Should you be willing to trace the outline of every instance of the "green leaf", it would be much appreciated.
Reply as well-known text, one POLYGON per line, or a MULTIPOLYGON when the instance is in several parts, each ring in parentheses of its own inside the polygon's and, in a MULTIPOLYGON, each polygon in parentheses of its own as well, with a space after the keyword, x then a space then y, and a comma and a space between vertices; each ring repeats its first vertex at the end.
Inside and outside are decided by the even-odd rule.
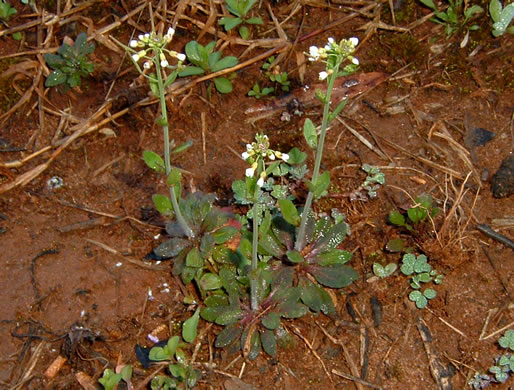
POLYGON ((171 187, 172 186, 180 186, 181 184, 182 179, 182 175, 181 171, 177 168, 172 168, 167 178, 167 185, 171 187))
POLYGON ((154 205, 161 215, 169 217, 172 218, 174 215, 173 207, 171 201, 167 196, 159 194, 155 194, 152 196, 152 200, 154 204, 154 205))
POLYGON ((200 288, 206 291, 218 289, 222 287, 222 283, 218 275, 213 273, 207 273, 202 276, 199 282, 199 284, 200 288))
POLYGON ((322 288, 318 285, 314 284, 309 281, 302 281, 301 292, 301 298, 302 302, 306 305, 313 311, 317 313, 322 312, 327 315, 335 314, 336 312, 335 308, 333 304, 332 300, 327 292, 322 288))
POLYGON ((188 267, 199 268, 203 266, 204 262, 203 258, 202 258, 198 249, 196 248, 192 248, 188 253, 186 257, 186 264, 188 267))
POLYGON ((288 251, 287 254, 288 259, 293 263, 301 263, 305 262, 305 260, 301 253, 297 251, 288 251))
POLYGON ((297 165, 303 163, 307 157, 307 154, 299 150, 298 148, 294 147, 288 152, 289 158, 288 163, 292 165, 297 165))
POLYGON ((46 53, 44 58, 47 65, 54 69, 57 69, 63 66, 66 62, 60 55, 50 53, 46 53))
POLYGON ((425 298, 429 300, 435 298, 437 294, 437 293, 434 289, 428 288, 423 291, 423 296, 424 294, 425 298))
POLYGON ((409 295, 409 299, 414 302, 415 302, 417 308, 422 309, 426 307, 428 303, 428 302, 427 298, 418 290, 414 290, 416 291, 412 291, 409 295))
POLYGON ((125 365, 121 372, 122 379, 126 382, 129 382, 131 379, 133 371, 133 369, 131 365, 125 365))
POLYGON ((186 77, 191 76, 204 74, 206 72, 201 67, 195 66, 186 66, 183 70, 178 73, 178 76, 181 77, 186 77))
POLYGON ((259 17, 252 17, 247 19, 244 21, 248 24, 258 25, 262 25, 264 23, 262 19, 259 17))
POLYGON ((186 342, 191 343, 194 341, 197 335, 197 330, 199 319, 200 312, 200 308, 197 308, 194 314, 188 319, 183 323, 182 332, 182 337, 186 342))
POLYGON ((327 266, 337 264, 344 264, 351 260, 353 254, 349 251, 337 249, 333 249, 328 251, 327 251, 320 254, 315 257, 316 263, 321 266, 327 266))
POLYGON ((234 237, 239 233, 238 229, 232 226, 226 226, 221 228, 220 228, 213 232, 212 235, 214 237, 216 245, 217 244, 222 244, 228 241, 234 237))
POLYGON ((244 315, 244 312, 240 309, 233 309, 229 308, 229 309, 224 311, 221 315, 217 317, 215 322, 220 325, 228 325, 233 324, 240 320, 244 315))
POLYGON ((172 150, 170 154, 175 155, 173 154, 178 154, 183 152, 190 148, 193 144, 193 140, 189 140, 184 143, 178 146, 172 150))
POLYGON ((236 340, 240 336, 242 332, 242 327, 238 324, 232 324, 225 327, 218 335, 215 342, 215 347, 222 348, 227 346, 236 340))
MULTIPOLYGON (((326 225, 322 230, 318 232, 317 236, 319 237, 317 242, 313 249, 312 253, 316 254, 330 251, 336 248, 339 244, 341 244, 349 231, 349 225, 343 221, 327 229, 326 225)), ((340 255, 346 256, 344 253, 340 255)))
POLYGON ((400 238, 396 238, 388 241, 385 248, 388 251, 394 253, 402 252, 404 250, 405 246, 406 245, 404 240, 400 238))
POLYGON ((67 79, 67 75, 59 70, 57 69, 53 71, 52 71, 46 79, 45 82, 45 86, 48 87, 52 87, 65 83, 67 79))
POLYGON ((232 85, 231 81, 226 78, 222 77, 216 77, 218 78, 214 78, 214 83, 217 90, 221 93, 230 93, 232 90, 232 85))
POLYGON ((232 56, 228 56, 223 58, 215 63, 211 70, 212 72, 216 72, 225 69, 230 68, 236 65, 237 65, 238 61, 236 57, 232 56))
POLYGON ((335 110, 331 112, 328 118, 328 123, 332 122, 339 114, 348 102, 349 100, 348 98, 344 98, 338 105, 335 110))
POLYGON ((153 250, 153 253, 160 258, 165 259, 176 257, 181 251, 190 246, 191 246, 191 242, 189 240, 175 237, 168 240, 161 244, 153 250))
POLYGON ((269 355, 273 357, 275 357, 277 353, 277 344, 276 339, 274 333, 270 330, 266 329, 261 332, 260 336, 262 344, 262 346, 265 352, 269 355))
POLYGON ((314 199, 318 199, 323 195, 330 185, 330 175, 329 171, 325 171, 324 173, 319 176, 316 182, 317 183, 313 183, 314 189, 314 199))
POLYGON ((433 1, 431 0, 420 0, 422 4, 423 4, 429 8, 433 10, 437 10, 437 9, 433 1))
POLYGON ((317 134, 316 129, 312 121, 308 118, 307 118, 304 123, 304 132, 303 130, 305 140, 311 149, 316 149, 317 145, 317 134))
POLYGON ((270 330, 274 330, 278 328, 280 325, 280 315, 275 312, 271 312, 267 314, 262 318, 261 322, 263 326, 270 330))
POLYGON ((111 390, 115 388, 117 384, 121 381, 122 377, 121 374, 116 374, 113 370, 109 369, 106 369, 103 374, 103 377, 98 379, 99 383, 107 390, 111 390))
POLYGON ((358 279, 359 275, 354 269, 345 265, 335 264, 337 265, 323 267, 319 266, 309 266, 308 269, 309 271, 315 278, 319 283, 325 286, 333 288, 341 288, 345 287, 349 285, 354 281, 358 279))
POLYGON ((294 226, 299 226, 301 219, 295 206, 291 200, 285 199, 280 199, 278 202, 282 215, 287 222, 294 226))
POLYGON ((389 213, 388 218, 389 222, 397 226, 404 226, 405 224, 405 217, 399 212, 395 210, 394 210, 389 213))
POLYGON ((225 30, 225 31, 229 31, 237 26, 242 23, 242 19, 238 17, 222 17, 218 22, 218 24, 224 26, 225 30))
POLYGON ((240 35, 242 39, 247 40, 248 40, 250 33, 249 29, 248 27, 243 25, 243 26, 240 27, 239 32, 240 35))
POLYGON ((150 168, 160 173, 165 171, 165 165, 164 161, 159 155, 154 152, 147 150, 146 149, 143 153, 143 159, 149 168, 150 168))

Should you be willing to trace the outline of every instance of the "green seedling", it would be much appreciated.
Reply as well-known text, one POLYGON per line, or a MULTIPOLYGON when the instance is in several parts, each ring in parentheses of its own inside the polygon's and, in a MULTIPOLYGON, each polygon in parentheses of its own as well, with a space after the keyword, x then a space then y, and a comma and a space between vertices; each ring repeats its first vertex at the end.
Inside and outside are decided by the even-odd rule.
POLYGON ((428 304, 428 300, 434 299, 436 295, 436 291, 430 288, 425 289, 424 291, 420 291, 423 283, 428 283, 432 282, 436 284, 441 284, 443 280, 443 276, 437 273, 428 263, 425 255, 420 255, 416 257, 413 253, 408 253, 403 256, 402 263, 400 270, 404 275, 411 276, 410 285, 414 290, 409 295, 409 299, 414 302, 419 309, 423 309, 428 304))
POLYGON ((492 32, 493 36, 497 37, 502 35, 506 32, 510 34, 514 34, 514 26, 509 26, 511 22, 514 17, 514 3, 511 3, 504 7, 503 8, 502 4, 500 0, 491 0, 489 4, 489 11, 491 18, 493 21, 493 28, 492 32))
POLYGON ((258 99, 263 98, 261 97, 267 96, 273 93, 275 88, 271 87, 265 87, 261 89, 258 83, 256 82, 250 91, 248 92, 248 96, 257 98, 258 99))
POLYGON ((0 0, 0 19, 7 21, 9 18, 17 13, 17 10, 13 7, 10 6, 10 4, 2 0, 1 2, 0 0))
POLYGON ((514 351, 514 330, 508 330, 505 334, 504 336, 499 339, 499 344, 502 348, 507 349, 511 349, 509 350, 514 351))
POLYGON ((287 72, 280 72, 279 66, 272 66, 275 61, 275 57, 271 55, 263 65, 262 68, 265 72, 265 74, 269 79, 272 82, 276 84, 280 87, 282 91, 289 91, 290 87, 290 82, 288 78, 287 72))
POLYGON ((110 369, 105 369, 102 377, 97 381, 103 386, 105 390, 112 390, 116 389, 120 381, 123 380, 129 385, 131 384, 131 379, 133 370, 131 365, 125 365, 119 373, 114 371, 110 369))
POLYGON ((469 20, 474 16, 483 12, 483 8, 475 4, 469 7, 464 0, 448 0, 449 5, 445 12, 439 11, 432 0, 420 0, 422 3, 433 11, 435 16, 430 19, 431 21, 445 26, 445 33, 447 39, 459 30, 464 29, 471 31, 478 30, 479 26, 475 24, 468 27, 466 26, 469 20))
MULTIPOLYGON (((238 63, 237 58, 233 56, 221 57, 222 55, 220 51, 214 51, 216 43, 213 41, 204 46, 195 41, 191 41, 186 44, 185 50, 188 60, 195 66, 186 66, 179 74, 180 77, 199 75, 206 73, 214 73, 234 66, 238 63)), ((216 77, 214 80, 214 84, 219 93, 230 93, 232 90, 232 83, 227 77, 216 77)))
POLYGON ((416 204, 408 209, 406 215, 394 210, 389 213, 388 219, 390 223, 397 226, 404 227, 411 232, 415 232, 425 221, 436 216, 439 212, 438 208, 434 206, 431 195, 425 194, 417 197, 415 200, 416 204))
POLYGON ((47 65, 54 69, 46 79, 45 84, 46 87, 52 87, 64 84, 69 88, 73 88, 81 85, 81 78, 87 76, 94 71, 94 65, 88 61, 88 57, 95 49, 94 44, 88 44, 86 33, 80 33, 77 37, 73 46, 64 43, 58 49, 57 54, 47 53, 45 56, 45 61, 47 65))
POLYGON ((393 263, 388 264, 384 267, 379 263, 374 263, 373 266, 373 272, 377 277, 381 278, 385 278, 391 275, 395 272, 397 268, 397 264, 393 263))
POLYGON ((238 26, 242 25, 239 29, 240 36, 245 40, 249 38, 250 34, 249 28, 245 25, 263 25, 263 20, 259 17, 248 17, 248 14, 257 0, 226 0, 226 5, 229 12, 236 17, 222 17, 218 23, 224 27, 227 32, 238 26))
MULTIPOLYGON (((183 348, 188 345, 180 341, 180 336, 173 336, 168 341, 166 345, 162 347, 153 347, 149 353, 149 360, 157 362, 170 361, 168 368, 171 377, 162 375, 154 377, 151 383, 151 389, 175 389, 182 385, 186 389, 190 389, 194 387, 201 375, 200 371, 196 370, 187 363, 188 360, 183 348)), ((182 338, 187 343, 191 343, 196 339, 200 310, 198 308, 193 315, 182 324, 182 338)))

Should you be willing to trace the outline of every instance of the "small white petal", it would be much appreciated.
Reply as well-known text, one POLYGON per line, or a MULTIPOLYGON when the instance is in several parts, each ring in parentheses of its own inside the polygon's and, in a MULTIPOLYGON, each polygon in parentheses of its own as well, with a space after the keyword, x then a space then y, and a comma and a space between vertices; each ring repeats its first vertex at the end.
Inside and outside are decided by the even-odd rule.
POLYGON ((319 73, 319 78, 320 80, 324 80, 328 77, 328 73, 325 71, 323 71, 319 73))
POLYGON ((249 151, 253 150, 253 148, 252 144, 246 144, 246 148, 248 152, 249 151))
POLYGON ((255 172, 255 168, 254 170, 252 167, 246 169, 245 174, 248 177, 253 177, 255 172))
POLYGON ((144 36, 145 39, 149 39, 150 38, 150 34, 149 33, 145 33, 144 36))
POLYGON ((358 45, 359 41, 360 40, 356 37, 353 37, 349 39, 350 41, 353 45, 355 48, 358 45))
POLYGON ((143 68, 146 69, 150 69, 151 67, 151 63, 148 61, 147 61, 143 64, 143 68))
POLYGON ((264 180, 261 176, 257 182, 257 186, 262 187, 264 184, 264 180))
POLYGON ((141 42, 144 38, 144 35, 143 34, 139 34, 141 35, 138 35, 138 38, 141 42))
POLYGON ((283 152, 281 157, 283 161, 287 162, 289 159, 289 155, 285 153, 284 154, 283 152))
POLYGON ((169 27, 169 28, 166 35, 171 38, 174 35, 175 31, 172 27, 169 27))
POLYGON ((178 53, 177 55, 177 59, 180 61, 185 61, 186 57, 186 55, 182 53, 178 53))
POLYGON ((130 40, 129 45, 129 46, 133 48, 137 47, 138 43, 138 41, 133 39, 134 40, 130 40))
POLYGON ((352 63, 356 65, 360 65, 358 64, 360 63, 358 59, 354 57, 353 59, 352 57, 352 63))
POLYGON ((275 161, 275 154, 274 153, 270 153, 268 157, 269 157, 269 159, 273 161, 274 159, 275 161))
POLYGON ((328 40, 329 43, 332 44, 335 42, 334 38, 333 37, 329 37, 328 40))
POLYGON ((139 61, 140 58, 138 54, 134 54, 133 53, 132 58, 135 62, 139 61))
POLYGON ((169 65, 167 60, 164 60, 160 62, 162 68, 163 67, 167 67, 169 65))
POLYGON ((243 160, 246 160, 250 157, 248 152, 243 152, 242 155, 243 160))

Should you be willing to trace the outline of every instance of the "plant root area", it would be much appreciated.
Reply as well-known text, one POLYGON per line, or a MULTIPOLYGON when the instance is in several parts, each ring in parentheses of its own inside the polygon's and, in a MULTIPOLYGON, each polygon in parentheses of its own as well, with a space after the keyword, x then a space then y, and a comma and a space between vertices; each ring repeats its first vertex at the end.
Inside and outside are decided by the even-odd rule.
MULTIPOLYGON (((180 333, 180 325, 196 310, 182 302, 189 288, 171 273, 171 261, 147 261, 144 256, 166 239, 165 220, 154 208, 152 194, 167 192, 165 181, 148 168, 141 157, 144 149, 162 154, 163 135, 156 122, 160 109, 146 82, 113 38, 125 43, 138 34, 151 31, 149 4, 157 27, 175 24, 176 34, 168 48, 181 52, 191 39, 205 44, 217 38, 217 49, 247 64, 229 74, 234 91, 219 95, 210 79, 179 78, 167 96, 171 137, 177 146, 191 139, 194 146, 172 158, 172 164, 183 170, 184 192, 216 193, 218 205, 242 212, 233 202, 231 182, 243 178, 247 165, 240 156, 257 132, 269 135, 272 149, 288 152, 293 146, 308 152, 302 129, 306 117, 320 125, 322 113, 315 100, 303 101, 304 86, 314 86, 324 65, 307 61, 306 53, 311 45, 323 47, 329 38, 358 37, 359 73, 384 72, 387 79, 352 98, 328 131, 322 170, 330 172, 332 181, 327 196, 315 204, 316 213, 343 212, 352 230, 340 248, 354 253, 350 264, 361 277, 345 289, 329 291, 338 311, 335 319, 312 313, 298 320, 282 320, 294 341, 271 358, 262 352, 253 362, 213 344, 221 328, 200 320, 199 336, 186 352, 202 375, 197 389, 462 389, 477 372, 485 373, 503 351, 497 339, 514 326, 514 257, 512 247, 476 228, 483 224, 512 241, 514 233, 513 196, 494 197, 491 187, 495 174, 514 148, 514 42, 511 36, 492 37, 488 15, 482 15, 463 48, 464 29, 446 40, 443 29, 426 18, 430 10, 415 2, 280 1, 256 3, 251 12, 264 20, 264 24, 251 26, 249 40, 240 39, 236 29, 227 33, 213 18, 228 14, 223 2, 124 1, 44 2, 34 10, 19 2, 11 2, 18 12, 0 29, 0 387, 6 389, 95 389, 104 370, 123 363, 134 366, 133 388, 148 388, 151 377, 167 367, 157 365, 144 370, 136 358, 135 345, 150 346, 149 333, 163 340, 180 333), (421 311, 409 299, 409 279, 398 270, 384 279, 373 276, 373 263, 401 265, 401 254, 386 250, 389 241, 401 237, 414 253, 426 255, 429 264, 445 277, 435 288, 438 295, 421 311), (45 53, 54 52, 65 39, 73 39, 84 31, 97 48, 89 58, 96 70, 75 89, 45 88, 45 53), (301 115, 271 105, 276 97, 256 99, 246 95, 254 84, 273 86, 260 67, 273 54, 277 60, 277 71, 287 72, 293 93, 299 95, 301 115), (431 194, 439 213, 411 231, 391 225, 386 218, 391 210, 406 211, 420 194, 431 194), (374 200, 350 197, 367 176, 360 168, 365 163, 379 167, 387 179, 374 200), (256 115, 248 115, 248 109, 269 105, 256 115), (23 39, 12 39, 17 27, 23 39)), ((514 384, 512 376, 506 384, 489 387, 507 389, 514 384)), ((294 190, 300 200, 307 194, 303 187, 294 190)), ((313 153, 307 157, 312 170, 313 153)))

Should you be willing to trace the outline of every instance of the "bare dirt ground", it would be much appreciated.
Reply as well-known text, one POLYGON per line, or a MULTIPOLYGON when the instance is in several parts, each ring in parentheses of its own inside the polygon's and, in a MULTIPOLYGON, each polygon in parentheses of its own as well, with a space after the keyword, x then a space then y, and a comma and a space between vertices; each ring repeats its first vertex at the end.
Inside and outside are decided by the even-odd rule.
MULTIPOLYGON (((346 215, 353 231, 343 246, 354 253, 351 265, 360 273, 360 280, 335 294, 339 319, 311 315, 284 324, 294 336, 294 346, 280 350, 276 360, 262 354, 253 362, 212 346, 219 329, 201 321, 195 366, 203 372, 197 388, 214 389, 325 388, 462 389, 476 372, 486 372, 501 352, 496 340, 514 324, 514 250, 476 230, 477 224, 486 224, 512 240, 514 211, 512 196, 498 199, 492 196, 490 180, 513 149, 514 43, 512 36, 492 37, 487 15, 477 20, 482 29, 471 34, 466 48, 459 47, 464 32, 432 42, 443 28, 423 19, 430 12, 415 1, 396 2, 393 14, 386 2, 264 2, 253 9, 266 23, 252 31, 255 45, 242 44, 234 31, 228 35, 208 17, 222 12, 222 2, 151 2, 157 19, 167 26, 175 21, 177 33, 171 47, 180 52, 192 38, 206 44, 216 37, 224 55, 236 55, 241 64, 271 50, 284 54, 279 65, 295 87, 316 83, 320 66, 307 63, 302 55, 312 45, 323 46, 330 35, 338 39, 356 36, 361 40, 357 53, 362 72, 381 71, 389 76, 387 80, 351 101, 329 131, 323 168, 331 172, 330 195, 316 206, 319 211, 337 208, 346 215), (402 237, 445 276, 435 299, 422 311, 409 302, 407 277, 398 272, 385 279, 373 279, 372 263, 400 263, 401 255, 384 250, 389 239, 402 237), (430 193, 441 212, 415 236, 386 222, 389 211, 412 206, 415 196, 430 193), (358 168, 365 163, 381 167, 387 179, 374 201, 351 201, 344 195, 358 187, 366 175, 358 168), (476 127, 494 132, 494 139, 482 146, 470 146, 469 138, 476 127), (437 358, 451 386, 437 384, 430 366, 437 358), (278 18, 284 37, 277 32, 271 16, 278 18), (431 341, 422 341, 424 331, 430 332, 431 341), (328 25, 345 17, 344 23, 328 25)), ((171 275, 169 263, 144 262, 144 258, 162 239, 163 220, 154 209, 151 196, 165 187, 141 160, 143 150, 162 150, 162 133, 155 123, 158 107, 150 102, 147 86, 110 36, 127 43, 131 35, 150 31, 148 1, 43 2, 38 14, 14 0, 18 12, 0 31, 0 318, 0 387, 7 389, 81 389, 78 372, 97 380, 106 367, 114 368, 119 361, 135 366, 133 381, 139 389, 156 368, 144 370, 136 360, 134 345, 152 345, 146 336, 164 323, 163 340, 192 313, 182 302, 182 285, 171 275), (84 30, 95 44, 93 76, 83 79, 81 87, 66 92, 43 86, 47 70, 43 67, 45 50, 59 47, 65 35, 74 38, 84 30), (60 354, 68 360, 51 381, 43 373, 60 354), (76 323, 89 332, 77 344, 69 341, 76 323), (53 189, 47 182, 53 177, 62 178, 63 186, 53 189), (10 37, 18 25, 24 36, 21 42, 10 37)), ((186 190, 217 193, 220 206, 230 205, 232 181, 243 177, 246 165, 238 155, 257 132, 266 132, 276 150, 307 149, 301 130, 306 116, 318 124, 322 115, 319 107, 305 108, 303 116, 281 121, 281 111, 252 122, 244 111, 261 102, 246 95, 255 82, 265 83, 260 60, 234 72, 233 93, 207 95, 208 82, 195 84, 180 93, 169 92, 170 128, 178 143, 193 140, 193 147, 172 162, 184 170, 186 190)), ((512 388, 512 380, 490 388, 512 388)))

